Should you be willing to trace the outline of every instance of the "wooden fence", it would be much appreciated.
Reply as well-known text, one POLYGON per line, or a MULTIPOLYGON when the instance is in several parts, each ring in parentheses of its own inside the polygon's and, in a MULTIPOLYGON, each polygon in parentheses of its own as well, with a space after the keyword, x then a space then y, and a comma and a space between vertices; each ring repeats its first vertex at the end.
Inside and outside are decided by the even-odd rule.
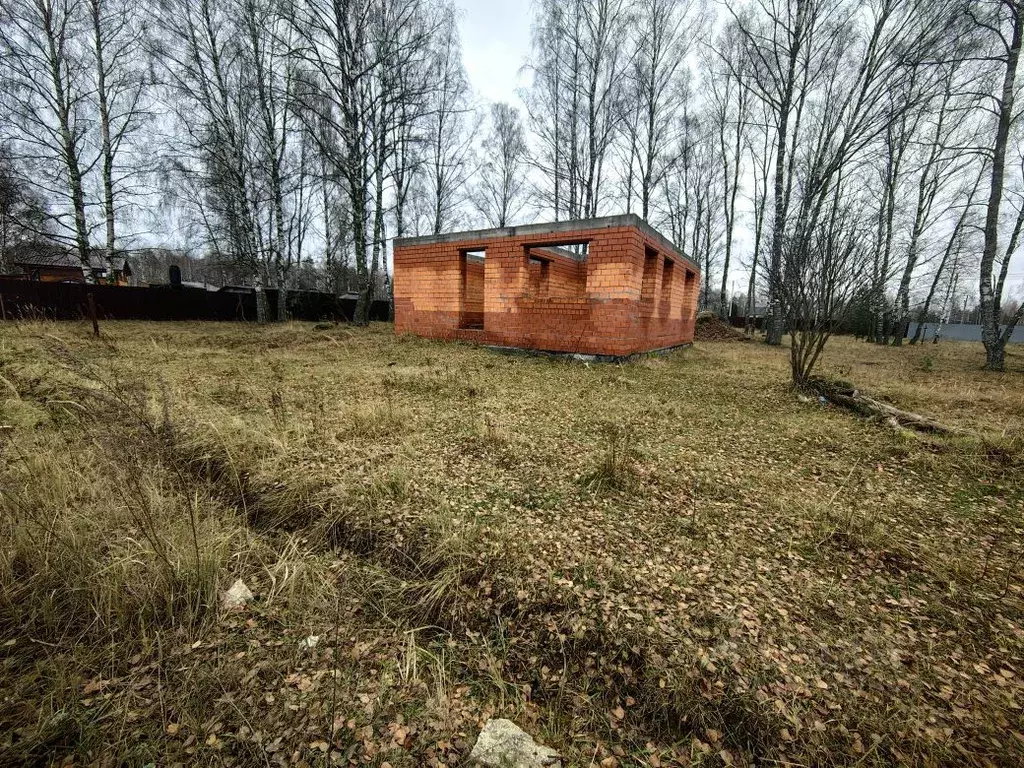
MULTIPOLYGON (((78 320, 88 316, 87 295, 93 293, 99 319, 174 321, 195 320, 222 321, 256 321, 256 296, 254 291, 209 291, 201 288, 164 286, 128 287, 35 281, 0 278, 0 299, 6 319, 27 318, 42 318, 60 320, 78 320)), ((339 298, 331 294, 305 291, 291 291, 288 297, 289 314, 296 320, 331 320, 352 321, 357 301, 347 298, 339 298)), ((375 301, 371 308, 371 320, 389 320, 389 304, 385 301, 375 301)), ((277 290, 266 290, 268 307, 272 320, 277 315, 277 290)))

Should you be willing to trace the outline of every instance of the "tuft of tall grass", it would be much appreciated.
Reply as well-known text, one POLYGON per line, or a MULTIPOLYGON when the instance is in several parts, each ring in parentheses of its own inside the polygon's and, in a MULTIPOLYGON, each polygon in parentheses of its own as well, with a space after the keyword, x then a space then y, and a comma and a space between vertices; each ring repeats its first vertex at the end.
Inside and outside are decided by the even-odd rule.
POLYGON ((41 434, 19 442, 17 456, 4 464, 0 476, 0 627, 31 632, 36 639, 53 642, 69 637, 150 635, 156 627, 177 627, 193 633, 215 607, 221 572, 238 529, 225 523, 215 502, 177 488, 127 450, 110 456, 99 444, 79 445, 58 434, 41 434), (198 519, 193 527, 192 515, 198 506, 198 519))
MULTIPOLYGON (((56 416, 42 428, 14 430, 0 467, 0 628, 7 633, 16 628, 45 643, 95 636, 141 639, 164 627, 197 632, 215 611, 221 576, 243 531, 201 483, 182 469, 171 448, 175 431, 169 395, 164 385, 155 398, 141 382, 124 378, 79 359, 64 347, 51 350, 59 366, 46 397, 36 396, 35 406, 56 416)), ((26 400, 34 396, 31 386, 22 393, 26 400)))
POLYGON ((402 408, 396 407, 390 399, 384 404, 372 403, 351 409, 346 415, 344 432, 338 436, 343 439, 375 439, 390 436, 400 432, 409 415, 402 408))
POLYGON ((602 428, 602 443, 596 466, 582 477, 582 484, 591 490, 600 491, 610 490, 623 491, 633 489, 639 480, 636 463, 637 454, 633 437, 627 428, 614 423, 605 423, 602 428))

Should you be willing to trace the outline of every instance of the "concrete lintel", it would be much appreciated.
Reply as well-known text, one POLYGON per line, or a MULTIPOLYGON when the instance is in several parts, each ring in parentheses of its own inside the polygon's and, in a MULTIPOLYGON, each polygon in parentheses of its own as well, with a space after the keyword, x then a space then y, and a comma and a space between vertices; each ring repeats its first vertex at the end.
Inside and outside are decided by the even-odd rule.
POLYGON ((587 261, 587 255, 575 253, 567 248, 556 246, 528 246, 531 255, 538 255, 541 257, 553 255, 581 263, 587 261))
POLYGON ((462 243, 479 244, 482 248, 488 240, 504 239, 518 237, 539 237, 579 231, 595 231, 603 229, 625 227, 634 227, 653 240, 659 243, 674 256, 686 262, 688 266, 700 274, 699 266, 673 245, 671 241, 656 230, 635 213, 615 216, 551 223, 545 223, 502 228, 445 233, 427 236, 399 238, 394 239, 394 248, 451 243, 462 243))

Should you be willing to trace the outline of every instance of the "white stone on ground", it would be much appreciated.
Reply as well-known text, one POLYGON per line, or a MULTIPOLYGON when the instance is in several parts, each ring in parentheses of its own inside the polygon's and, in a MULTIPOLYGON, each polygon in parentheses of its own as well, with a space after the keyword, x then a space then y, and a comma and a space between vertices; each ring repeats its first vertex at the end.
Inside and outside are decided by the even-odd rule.
POLYGON ((253 594, 242 580, 238 579, 222 596, 222 606, 227 609, 243 608, 250 601, 254 598, 253 594))
POLYGON ((469 758, 469 765, 481 768, 561 768, 562 764, 558 753, 553 749, 537 744, 530 736, 509 720, 505 719, 491 719, 485 726, 481 732, 469 758))

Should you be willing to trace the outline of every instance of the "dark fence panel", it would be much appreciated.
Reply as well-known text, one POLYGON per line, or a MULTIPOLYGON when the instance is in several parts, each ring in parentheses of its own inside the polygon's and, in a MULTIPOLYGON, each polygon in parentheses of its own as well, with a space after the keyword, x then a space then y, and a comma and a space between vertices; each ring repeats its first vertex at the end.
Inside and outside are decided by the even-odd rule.
POLYGON ((75 283, 52 283, 35 281, 0 279, 0 289, 6 313, 18 317, 42 317, 59 320, 74 320, 87 316, 87 294, 92 293, 95 299, 98 316, 102 319, 182 320, 254 320, 256 315, 255 294, 218 293, 194 288, 162 286, 150 287, 124 287, 75 283))
MULTIPOLYGON (((333 320, 350 322, 354 317, 357 300, 348 298, 340 298, 328 293, 305 291, 290 291, 288 295, 288 311, 292 318, 298 320, 333 320)), ((388 301, 373 301, 370 311, 370 321, 388 321, 390 308, 388 301)), ((267 289, 266 294, 271 316, 276 317, 277 309, 277 289, 267 289)))
MULTIPOLYGON (((735 315, 731 315, 729 321, 731 326, 737 328, 745 328, 747 319, 745 316, 735 315)), ((751 326, 758 331, 762 330, 765 320, 764 316, 755 316, 752 320, 751 326)))
MULTIPOLYGON (((215 292, 197 288, 164 286, 128 287, 74 283, 54 283, 0 278, 0 292, 5 312, 9 318, 45 318, 59 320, 77 320, 87 316, 87 295, 92 292, 100 319, 248 321, 256 321, 256 299, 254 291, 232 292, 215 292)), ((357 301, 353 299, 340 299, 330 294, 294 290, 288 297, 289 312, 294 319, 352 321, 357 301)), ((387 301, 375 301, 371 308, 371 320, 389 320, 389 306, 387 301)), ((267 290, 267 302, 271 317, 276 317, 277 290, 267 290)))

